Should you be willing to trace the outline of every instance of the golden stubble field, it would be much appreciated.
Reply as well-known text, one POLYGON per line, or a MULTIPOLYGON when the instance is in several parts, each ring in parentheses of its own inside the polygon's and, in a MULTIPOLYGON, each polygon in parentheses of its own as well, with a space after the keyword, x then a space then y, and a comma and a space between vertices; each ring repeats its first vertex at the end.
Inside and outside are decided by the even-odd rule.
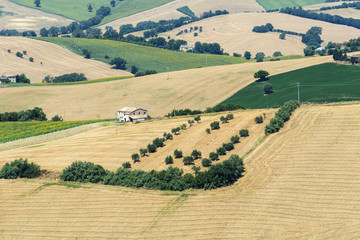
POLYGON ((240 1, 236 0, 219 1, 215 0, 176 0, 162 6, 155 8, 136 14, 123 18, 116 20, 102 26, 101 27, 104 31, 107 26, 110 26, 117 30, 118 30, 121 25, 127 24, 131 24, 135 25, 139 22, 144 21, 158 21, 163 20, 176 19, 182 17, 186 17, 186 15, 176 10, 176 9, 184 6, 188 6, 195 14, 195 15, 200 16, 204 11, 226 10, 231 13, 235 13, 249 11, 264 11, 261 5, 260 5, 254 0, 244 0, 240 1))
POLYGON ((197 41, 211 43, 216 42, 220 44, 223 49, 231 55, 235 52, 243 54, 246 51, 250 51, 254 58, 257 52, 264 52, 266 56, 272 56, 275 51, 281 51, 283 55, 299 54, 303 55, 303 50, 306 46, 301 41, 301 37, 292 35, 286 35, 286 40, 279 39, 279 33, 272 32, 266 33, 258 33, 252 32, 253 27, 270 23, 277 29, 279 29, 301 33, 306 33, 311 27, 315 26, 322 27, 322 33, 321 37, 325 44, 330 41, 337 42, 342 42, 347 41, 352 38, 356 38, 360 36, 360 30, 350 27, 319 21, 278 13, 238 13, 234 14, 224 15, 206 19, 186 25, 168 32, 160 34, 160 36, 186 40, 189 44, 193 44, 197 41), (203 30, 200 34, 199 31, 194 31, 175 36, 182 30, 190 30, 190 27, 201 26, 203 30), (198 36, 194 37, 194 32, 198 32, 198 36))
POLYGON ((58 114, 65 116, 65 120, 73 120, 96 119, 113 118, 116 111, 126 106, 142 107, 149 110, 151 117, 162 116, 175 109, 189 108, 194 109, 201 109, 218 104, 255 80, 252 74, 261 69, 267 70, 273 75, 322 63, 333 61, 331 56, 326 56, 273 62, 253 63, 211 67, 159 74, 116 81, 79 85, 22 87, 10 88, 0 88, 0 112, 11 111, 19 111, 37 106, 43 108, 48 117, 58 114))
POLYGON ((360 168, 359 164, 360 148, 360 104, 341 106, 304 106, 297 110, 281 132, 268 137, 260 146, 245 159, 246 173, 234 186, 211 191, 188 191, 181 193, 175 193, 87 184, 77 188, 45 184, 46 180, 0 180, 1 222, 0 232, 2 239, 360 239, 360 207, 359 200, 360 168))
MULTIPOLYGON (((157 120, 136 124, 131 123, 118 125, 118 135, 115 131, 115 123, 107 123, 108 126, 103 126, 56 140, 45 142, 40 140, 47 135, 42 136, 32 137, 33 141, 29 141, 21 147, 16 142, 8 143, 6 148, 11 150, 0 151, 0 166, 4 165, 5 163, 22 157, 39 164, 44 169, 59 172, 74 161, 89 161, 101 165, 105 168, 114 171, 120 167, 122 163, 129 161, 132 165, 133 169, 142 169, 148 171, 153 169, 158 170, 168 169, 169 165, 166 165, 164 161, 166 156, 173 155, 175 149, 182 150, 185 157, 189 156, 194 149, 201 150, 203 158, 208 158, 210 152, 216 152, 217 148, 221 147, 223 143, 229 143, 231 137, 239 134, 239 129, 249 129, 250 136, 245 138, 241 138, 241 143, 235 144, 235 149, 226 155, 220 157, 219 163, 227 158, 232 154, 238 154, 242 156, 252 149, 256 142, 263 137, 265 123, 267 123, 274 114, 275 110, 247 110, 234 113, 234 119, 227 123, 221 124, 220 130, 213 130, 211 134, 207 134, 205 130, 210 127, 210 123, 214 121, 220 121, 220 116, 226 116, 226 113, 203 116, 201 121, 189 127, 188 120, 194 117, 179 117, 172 119, 157 120), (141 158, 141 162, 134 164, 132 163, 131 154, 138 153, 140 148, 144 148, 157 137, 163 137, 163 132, 171 132, 171 129, 179 126, 184 123, 188 126, 186 130, 182 130, 180 135, 175 135, 173 140, 169 140, 165 142, 166 146, 158 149, 156 153, 152 153, 145 157, 141 158), (265 112, 267 117, 264 124, 255 124, 254 118, 263 114, 265 112)), ((183 168, 185 172, 193 172, 190 166, 184 166, 182 159, 174 159, 174 163, 171 166, 183 168)), ((195 161, 195 165, 201 166, 201 159, 195 161)))
POLYGON ((79 73, 84 73, 88 79, 96 79, 109 77, 126 76, 131 76, 132 74, 124 71, 112 69, 111 66, 105 63, 85 58, 57 45, 42 41, 20 37, 0 37, 0 64, 1 74, 14 75, 24 73, 27 77, 31 79, 31 83, 38 83, 42 81, 44 77, 48 75, 57 76, 64 74, 76 72, 79 73), (22 53, 24 50, 28 53, 21 58, 16 56, 16 52, 22 53), (29 61, 29 57, 33 57, 34 62, 29 61), (11 53, 7 53, 10 48, 11 53))

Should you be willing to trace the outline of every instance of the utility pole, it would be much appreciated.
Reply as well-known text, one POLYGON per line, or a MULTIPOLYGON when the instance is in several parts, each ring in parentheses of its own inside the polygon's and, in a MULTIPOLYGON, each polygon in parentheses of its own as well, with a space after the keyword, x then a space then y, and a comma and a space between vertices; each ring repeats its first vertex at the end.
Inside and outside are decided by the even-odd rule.
POLYGON ((115 121, 116 131, 116 135, 117 133, 117 115, 115 111, 115 121))
POLYGON ((206 68, 208 65, 208 56, 206 54, 206 68))
POLYGON ((297 83, 298 91, 298 103, 300 106, 300 83, 297 83))

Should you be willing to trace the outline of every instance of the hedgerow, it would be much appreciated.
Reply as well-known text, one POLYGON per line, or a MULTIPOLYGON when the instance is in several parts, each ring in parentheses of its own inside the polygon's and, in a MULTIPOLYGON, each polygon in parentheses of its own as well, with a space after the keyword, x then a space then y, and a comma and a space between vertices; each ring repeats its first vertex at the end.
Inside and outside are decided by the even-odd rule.
POLYGON ((87 183, 88 182, 93 183, 97 183, 103 181, 104 178, 107 174, 106 170, 100 165, 94 165, 96 164, 89 162, 85 162, 77 161, 75 162, 74 162, 69 166, 64 169, 63 170, 61 176, 60 174, 60 179, 64 181, 74 181, 87 183))
POLYGON ((40 176, 40 166, 34 163, 29 163, 27 159, 23 160, 25 159, 20 158, 13 161, 9 163, 7 163, 1 168, 0 173, 0 178, 9 179, 15 179, 19 177, 22 178, 34 178, 40 176))
POLYGON ((284 125, 285 122, 289 120, 292 113, 299 105, 298 104, 296 101, 288 101, 281 107, 275 115, 275 117, 271 119, 269 124, 265 126, 265 133, 266 135, 278 132, 284 125))

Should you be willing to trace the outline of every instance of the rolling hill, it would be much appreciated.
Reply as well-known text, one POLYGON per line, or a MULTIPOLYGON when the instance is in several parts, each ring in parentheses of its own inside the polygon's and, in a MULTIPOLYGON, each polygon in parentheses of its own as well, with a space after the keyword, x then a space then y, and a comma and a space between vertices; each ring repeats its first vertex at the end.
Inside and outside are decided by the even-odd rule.
POLYGON ((282 9, 280 8, 291 7, 301 7, 311 5, 324 3, 326 1, 324 0, 257 0, 257 2, 267 10, 282 9))
POLYGON ((229 103, 242 105, 249 108, 279 107, 287 101, 297 98, 298 91, 297 86, 298 82, 300 85, 301 102, 310 102, 314 103, 335 102, 360 100, 360 92, 358 75, 360 74, 360 66, 345 65, 332 63, 325 63, 273 76, 267 81, 253 83, 238 92, 222 103, 225 104, 229 103), (274 92, 268 95, 264 95, 264 84, 272 84, 274 92))
POLYGON ((97 61, 84 58, 72 52, 57 45, 42 41, 20 37, 0 37, 0 62, 1 74, 5 73, 9 75, 24 74, 31 80, 31 83, 37 83, 42 81, 44 77, 48 75, 57 76, 68 73, 78 72, 79 73, 84 73, 87 78, 93 79, 122 76, 131 76, 132 74, 124 71, 112 69, 110 65, 97 61), (24 50, 28 53, 21 58, 16 56, 16 52, 23 52, 24 50), (33 57, 34 62, 29 61, 29 57, 33 57), (12 51, 9 54, 8 50, 12 51))
MULTIPOLYGON (((21 180, 0 180, 0 209, 2 213, 1 233, 3 238, 40 239, 58 238, 99 239, 253 239, 354 239, 360 238, 360 206, 358 202, 359 190, 358 186, 360 169, 358 165, 358 157, 360 153, 360 124, 359 120, 360 104, 340 106, 308 106, 299 108, 281 132, 270 136, 245 159, 246 173, 236 184, 230 187, 209 191, 164 192, 141 189, 127 189, 122 187, 58 182, 49 179, 21 180)), ((48 159, 50 155, 44 155, 44 159, 48 159)))
POLYGON ((56 86, 47 86, 4 88, 0 88, 0 112, 11 111, 18 111, 32 108, 36 106, 43 108, 47 116, 53 116, 57 114, 66 115, 65 120, 105 119, 114 117, 114 112, 125 106, 138 106, 149 110, 151 117, 162 116, 174 109, 190 108, 195 109, 204 109, 209 106, 213 106, 225 100, 254 81, 253 74, 260 69, 266 69, 273 75, 326 62, 332 62, 331 56, 327 56, 281 61, 257 63, 248 63, 219 66, 152 75, 116 81, 87 84, 56 86))

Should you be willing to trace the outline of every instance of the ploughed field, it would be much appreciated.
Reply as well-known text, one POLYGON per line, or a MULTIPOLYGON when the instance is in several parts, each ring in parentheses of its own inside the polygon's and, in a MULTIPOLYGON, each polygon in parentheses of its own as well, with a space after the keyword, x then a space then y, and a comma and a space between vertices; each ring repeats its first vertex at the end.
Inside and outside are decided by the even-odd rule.
POLYGON ((236 184, 230 187, 209 191, 186 191, 182 193, 174 193, 88 184, 66 184, 40 179, 26 181, 20 180, 0 180, 1 235, 3 239, 155 239, 343 239, 356 239, 360 237, 360 209, 359 198, 360 168, 358 163, 360 154, 360 104, 330 106, 303 106, 296 110, 291 119, 280 132, 269 136, 258 148, 245 158, 246 174, 236 184))

